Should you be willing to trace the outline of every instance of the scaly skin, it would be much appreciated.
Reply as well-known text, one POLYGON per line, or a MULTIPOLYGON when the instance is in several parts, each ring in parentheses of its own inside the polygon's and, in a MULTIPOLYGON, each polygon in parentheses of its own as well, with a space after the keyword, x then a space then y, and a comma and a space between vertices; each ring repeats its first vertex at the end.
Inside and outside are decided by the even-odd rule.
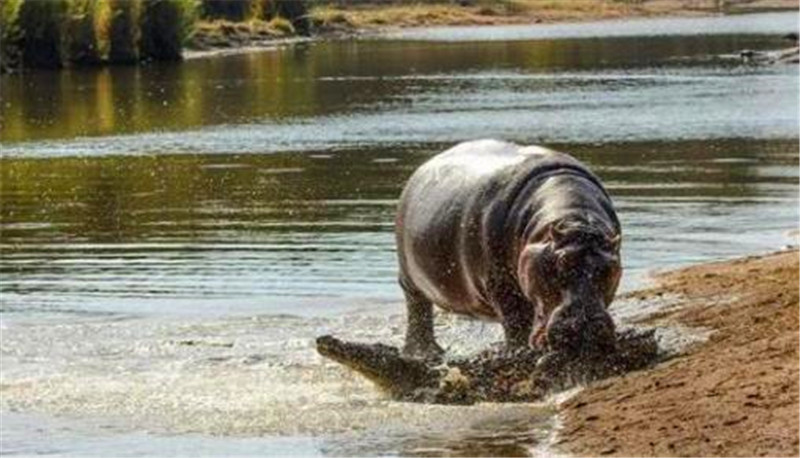
POLYGON ((477 402, 529 402, 539 400, 548 392, 646 367, 658 360, 659 354, 653 331, 628 331, 617 334, 616 351, 606 354, 594 352, 571 355, 563 353, 546 353, 530 349, 484 352, 472 358, 448 359, 444 362, 432 360, 426 361, 403 355, 399 349, 381 344, 367 344, 342 341, 331 336, 317 338, 317 349, 320 354, 362 374, 389 392, 392 398, 405 401, 446 404, 471 404, 477 402))

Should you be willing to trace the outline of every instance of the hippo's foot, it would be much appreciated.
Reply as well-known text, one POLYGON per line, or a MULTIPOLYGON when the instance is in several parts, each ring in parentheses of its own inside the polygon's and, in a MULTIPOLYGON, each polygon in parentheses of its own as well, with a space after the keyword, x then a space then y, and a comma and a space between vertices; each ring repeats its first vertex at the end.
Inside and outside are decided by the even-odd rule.
POLYGON ((421 342, 414 340, 406 343, 402 350, 403 356, 433 363, 441 362, 446 351, 434 341, 421 342))
POLYGON ((447 359, 434 361, 408 356, 396 348, 380 344, 365 344, 342 341, 331 336, 317 338, 317 349, 320 354, 336 361, 360 373, 388 391, 393 398, 406 401, 447 404, 469 404, 477 402, 530 402, 539 400, 549 392, 647 367, 658 359, 658 349, 653 331, 628 330, 617 334, 616 351, 609 353, 581 353, 545 352, 529 349, 506 350, 501 348, 484 351, 473 357, 447 359))

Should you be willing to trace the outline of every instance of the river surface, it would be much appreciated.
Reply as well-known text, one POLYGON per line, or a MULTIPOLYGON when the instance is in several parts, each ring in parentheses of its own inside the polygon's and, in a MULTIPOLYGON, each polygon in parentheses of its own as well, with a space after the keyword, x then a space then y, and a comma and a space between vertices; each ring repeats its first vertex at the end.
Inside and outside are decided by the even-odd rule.
MULTIPOLYGON (((772 50, 787 46, 780 36, 798 28, 796 12, 695 19, 665 19, 559 25, 419 29, 359 40, 305 43, 283 49, 138 68, 79 69, 1 77, 0 187, 0 326, 2 450, 4 454, 140 455, 520 455, 546 453, 557 426, 552 399, 532 405, 425 406, 391 402, 367 382, 314 354, 313 337, 327 332, 354 339, 401 344, 404 323, 392 234, 395 203, 405 180, 424 160, 460 141, 487 137, 545 145, 572 153, 590 166, 607 184, 623 224, 624 291, 640 287, 651 272, 692 263, 778 249, 793 241, 786 235, 798 222, 798 66, 745 64, 737 57, 741 49, 772 50)), ((469 354, 502 337, 498 326, 441 314, 436 320, 441 342, 454 353, 469 354)), ((615 312, 619 321, 638 312, 622 301, 615 312)))

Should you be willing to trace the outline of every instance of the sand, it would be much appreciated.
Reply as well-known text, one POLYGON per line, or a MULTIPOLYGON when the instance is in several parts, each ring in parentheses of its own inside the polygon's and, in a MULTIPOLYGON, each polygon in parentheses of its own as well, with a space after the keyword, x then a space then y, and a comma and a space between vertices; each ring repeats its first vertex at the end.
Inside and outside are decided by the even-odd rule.
POLYGON ((388 2, 379 0, 346 3, 340 6, 322 5, 312 8, 310 15, 318 30, 325 32, 340 31, 363 31, 386 28, 466 25, 535 24, 633 18, 637 17, 690 16, 703 16, 721 14, 737 14, 797 10, 800 5, 797 0, 562 0, 464 0, 448 2, 442 1, 427 2, 423 1, 388 2))
POLYGON ((593 384, 562 405, 563 428, 557 446, 565 452, 578 455, 627 456, 798 456, 798 407, 798 375, 800 371, 798 359, 798 250, 791 250, 763 256, 695 266, 659 276, 656 287, 634 294, 644 301, 668 294, 677 294, 680 298, 677 306, 644 319, 645 324, 658 327, 675 323, 713 330, 708 340, 690 347, 677 356, 649 369, 593 384))

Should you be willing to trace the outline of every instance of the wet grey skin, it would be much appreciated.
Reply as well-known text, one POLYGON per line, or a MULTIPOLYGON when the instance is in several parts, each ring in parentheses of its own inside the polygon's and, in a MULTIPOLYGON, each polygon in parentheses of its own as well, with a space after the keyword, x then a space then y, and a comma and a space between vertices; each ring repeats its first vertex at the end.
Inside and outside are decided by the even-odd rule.
POLYGON ((536 146, 522 146, 494 140, 463 142, 425 162, 409 179, 400 198, 396 223, 396 240, 400 271, 399 281, 406 298, 408 322, 404 354, 421 358, 436 358, 443 353, 434 336, 433 307, 503 324, 506 348, 512 350, 529 347, 570 353, 614 350, 616 329, 606 309, 614 297, 621 276, 620 251, 621 228, 609 196, 598 178, 583 164, 567 154, 536 146))

